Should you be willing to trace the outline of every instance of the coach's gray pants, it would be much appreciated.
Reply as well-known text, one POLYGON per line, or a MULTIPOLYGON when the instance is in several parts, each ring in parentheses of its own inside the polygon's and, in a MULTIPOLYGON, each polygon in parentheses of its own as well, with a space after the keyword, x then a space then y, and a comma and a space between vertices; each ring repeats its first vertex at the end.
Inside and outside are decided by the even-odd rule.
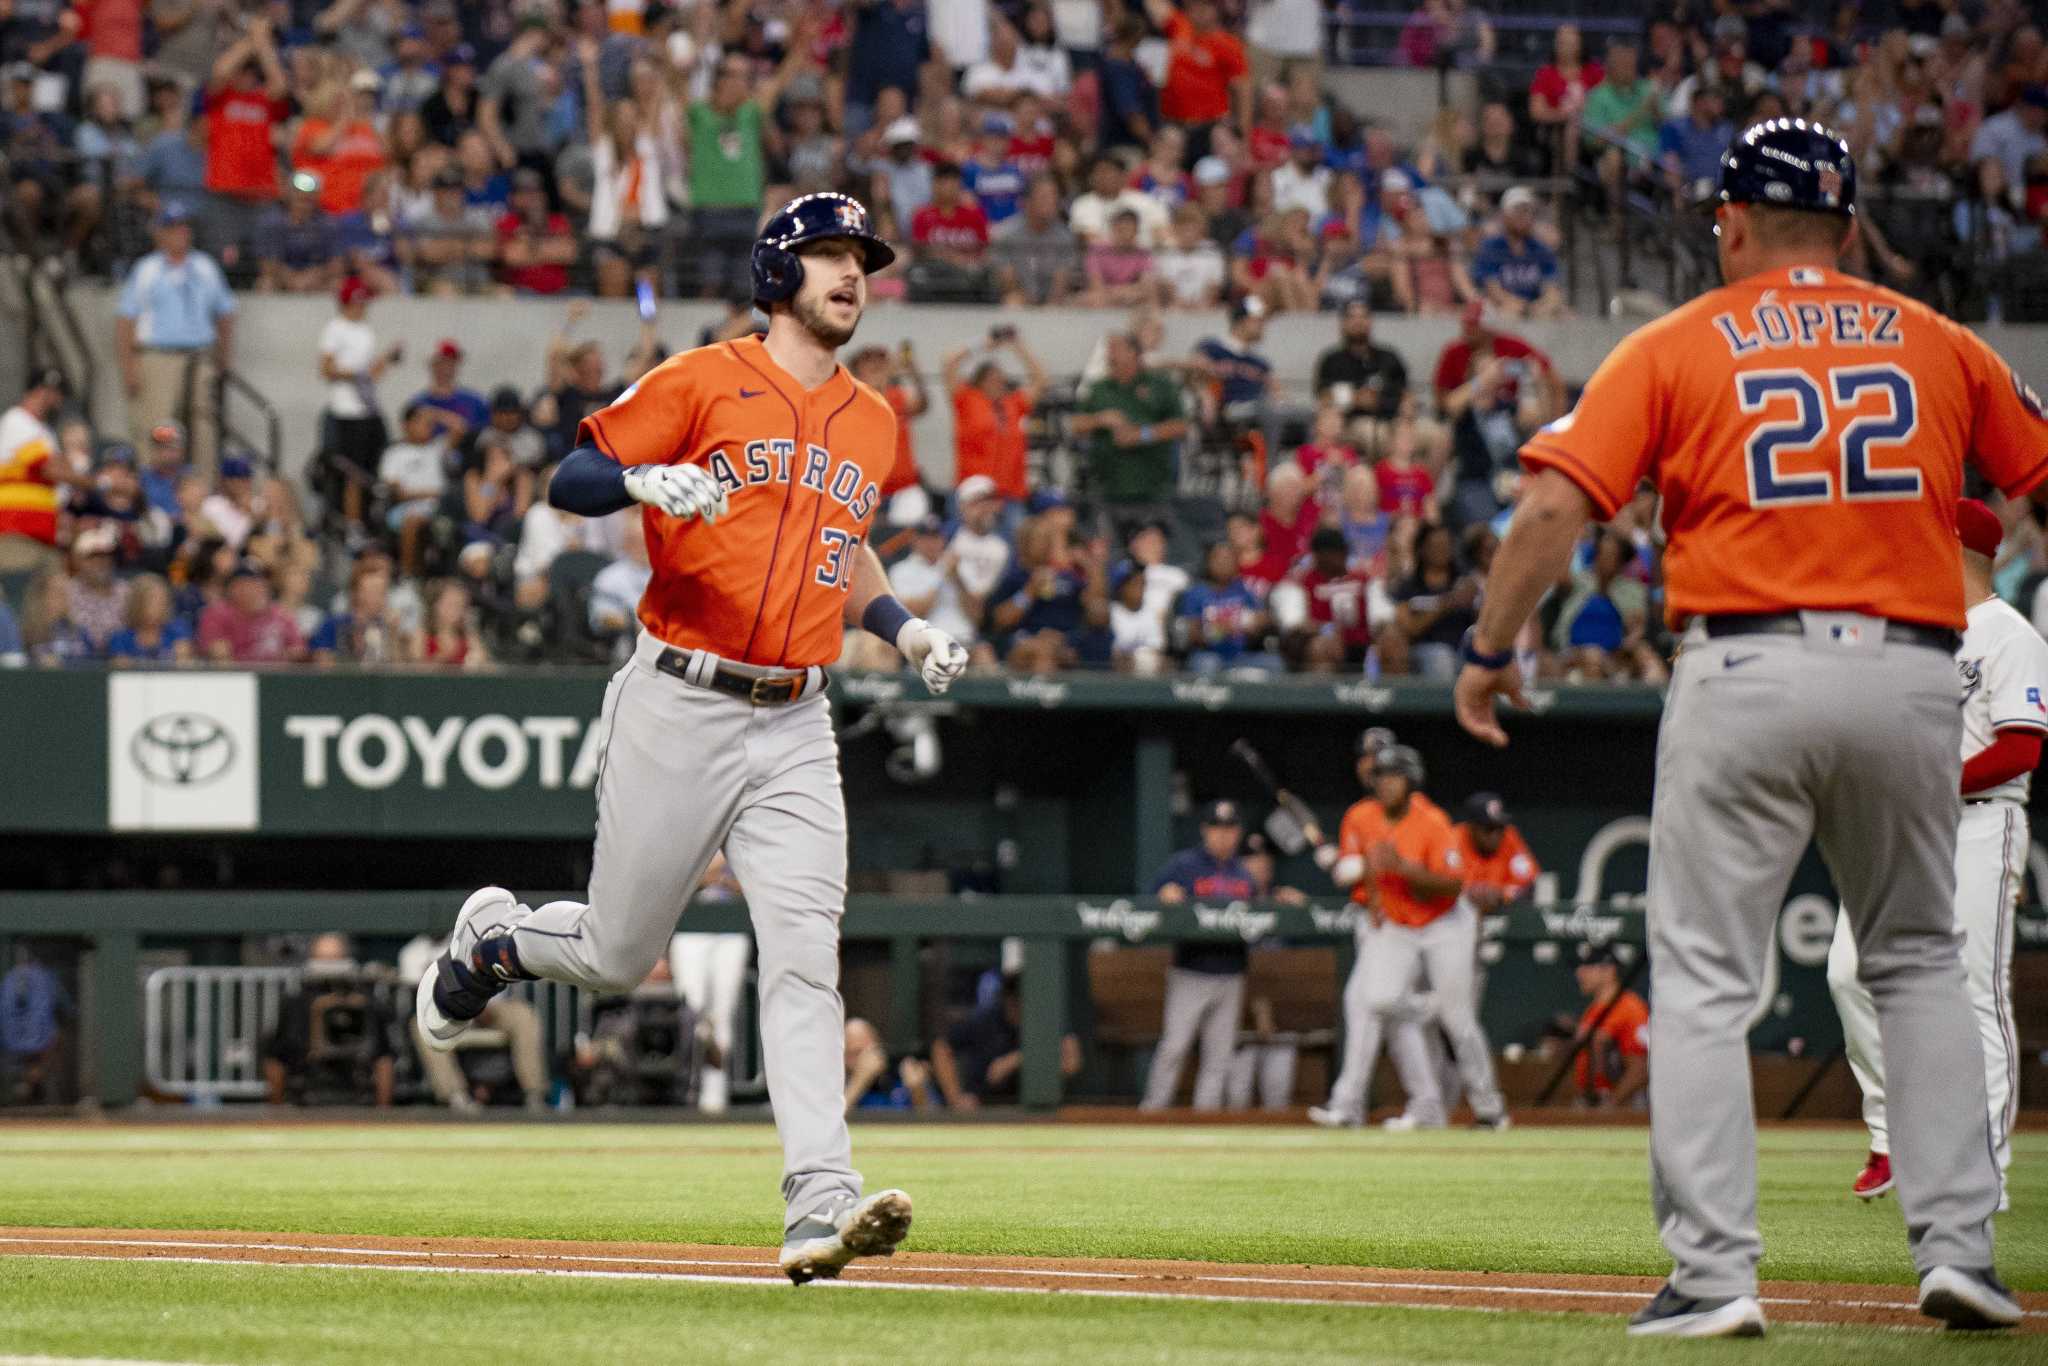
POLYGON ((1246 979, 1243 973, 1213 974, 1170 967, 1167 978, 1161 1038, 1153 1056, 1140 1109, 1157 1111, 1171 1105, 1187 1055, 1199 1037, 1200 1051, 1192 1104, 1198 1110, 1221 1110, 1236 1048, 1246 979))
POLYGON ((1391 1048, 1401 1082, 1408 1095, 1407 1113, 1426 1124, 1442 1124, 1447 1117, 1421 1026, 1432 1019, 1441 1024, 1451 1041, 1461 1077, 1475 1115, 1496 1117, 1503 1109, 1490 1052, 1475 1011, 1472 977, 1476 964, 1477 913, 1462 898, 1454 908, 1419 929, 1384 921, 1367 927, 1360 938, 1357 963, 1343 995, 1346 1031, 1343 1062, 1328 1107, 1361 1118, 1383 1039, 1391 1028, 1391 1048), (1429 993, 1416 992, 1418 977, 1426 977, 1429 993))
POLYGON ((1696 628, 1675 666, 1659 737, 1650 855, 1648 923, 1651 976, 1652 1199, 1662 1238, 1675 1260, 1672 1284, 1691 1298, 1755 1294, 1761 1246, 1756 1213, 1755 1123, 1746 1037, 1788 883, 1809 839, 1816 837, 1852 920, 1864 980, 1876 1002, 1888 1075, 1894 1173, 1916 1268, 1990 1266, 1998 1180, 1990 1145, 1981 1053, 1959 959, 1953 907, 1953 857, 1959 805, 1960 686, 1953 658, 1931 647, 1883 643, 1880 621, 1813 612, 1805 636, 1706 637, 1696 628))
POLYGON ((633 656, 614 676, 604 702, 604 745, 597 782, 598 817, 589 904, 561 901, 536 909, 513 929, 521 963, 530 973, 604 992, 624 992, 641 982, 665 952, 680 915, 716 851, 723 849, 745 894, 759 949, 760 1022, 770 1097, 785 1156, 783 1188, 789 1226, 845 1194, 861 1194, 844 1116, 844 1008, 837 989, 847 864, 847 836, 836 741, 819 677, 807 699, 782 707, 759 707, 654 670, 663 643, 643 633, 633 656))

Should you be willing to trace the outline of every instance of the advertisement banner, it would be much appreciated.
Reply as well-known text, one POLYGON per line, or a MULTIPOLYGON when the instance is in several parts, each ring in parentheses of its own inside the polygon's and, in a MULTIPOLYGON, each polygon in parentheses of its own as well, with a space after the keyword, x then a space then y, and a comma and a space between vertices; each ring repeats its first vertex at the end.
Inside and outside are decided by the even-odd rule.
POLYGON ((258 682, 253 674, 140 672, 110 674, 106 681, 107 823, 114 831, 254 831, 259 824, 258 682))

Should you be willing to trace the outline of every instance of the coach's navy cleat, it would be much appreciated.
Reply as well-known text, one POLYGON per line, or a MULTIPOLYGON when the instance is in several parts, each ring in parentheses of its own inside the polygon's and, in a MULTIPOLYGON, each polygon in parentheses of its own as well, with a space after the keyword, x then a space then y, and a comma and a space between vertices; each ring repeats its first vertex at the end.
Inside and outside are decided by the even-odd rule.
POLYGON ((1942 1266, 1929 1271, 1920 1282, 1918 1304, 1920 1313, 1942 1321, 1952 1330, 1989 1330, 2013 1327, 2021 1321, 2025 1313, 2009 1289, 2001 1283, 1991 1269, 1942 1266))
POLYGON ((1759 1299, 1749 1295, 1700 1299, 1686 1297, 1667 1282, 1650 1302, 1628 1320, 1628 1336, 1665 1336, 1695 1338, 1722 1337, 1757 1337, 1765 1334, 1765 1318, 1759 1299))
POLYGON ((805 1218, 787 1231, 779 1260, 782 1271, 799 1287, 815 1279, 835 1279, 846 1264, 859 1256, 892 1256, 897 1245, 907 1236, 912 1220, 911 1198, 903 1191, 891 1188, 861 1200, 805 1218))
POLYGON ((486 887, 470 895, 458 914, 447 951, 423 974, 415 994, 415 1019, 423 1044, 436 1052, 448 1052, 507 983, 531 977, 519 965, 509 932, 509 915, 519 907, 514 896, 501 887, 486 887))

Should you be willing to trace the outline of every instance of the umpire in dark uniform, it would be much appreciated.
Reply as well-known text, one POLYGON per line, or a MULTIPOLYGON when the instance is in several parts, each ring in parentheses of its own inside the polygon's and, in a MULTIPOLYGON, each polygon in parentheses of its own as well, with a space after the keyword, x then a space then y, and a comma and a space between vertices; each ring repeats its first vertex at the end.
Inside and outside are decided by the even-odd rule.
MULTIPOLYGON (((1161 1040, 1154 1055, 1140 1109, 1159 1111, 1172 1103, 1189 1050, 1200 1040, 1200 1052, 1193 1097, 1194 1109, 1222 1109, 1243 1009, 1248 950, 1242 940, 1176 944, 1167 983, 1161 1040)), ((1204 807, 1201 817, 1201 844, 1173 854, 1154 881, 1152 892, 1164 903, 1249 901, 1255 897, 1256 885, 1239 854, 1245 828, 1239 806, 1221 799, 1204 807)))

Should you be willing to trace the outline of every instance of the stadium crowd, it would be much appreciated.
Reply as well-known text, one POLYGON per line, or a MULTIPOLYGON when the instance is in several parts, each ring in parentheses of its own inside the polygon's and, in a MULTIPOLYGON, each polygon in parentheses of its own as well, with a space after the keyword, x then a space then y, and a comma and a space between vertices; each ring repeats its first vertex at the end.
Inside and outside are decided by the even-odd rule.
MULTIPOLYGON (((1508 61, 1497 26, 1459 0, 1426 0, 1379 57, 1476 73, 1477 108, 1452 105, 1415 141, 1326 89, 1325 61, 1358 58, 1359 7, 1304 0, 1050 0, 476 4, 399 0, 13 0, 0 14, 0 141, 10 250, 56 278, 101 271, 121 280, 119 355, 130 430, 94 431, 58 373, 41 374, 0 423, 0 660, 392 664, 464 667, 612 657, 629 637, 647 557, 632 518, 582 521, 547 506, 545 484, 578 424, 680 343, 740 335, 755 325, 738 283, 760 216, 794 192, 846 189, 870 204, 903 260, 875 279, 867 337, 887 333, 890 301, 1131 308, 1078 373, 1052 374, 1011 325, 948 357, 864 343, 848 361, 907 417, 949 403, 955 449, 917 456, 906 433, 877 539, 903 599, 973 646, 977 666, 1448 674, 1514 498, 1520 440, 1570 406, 1572 385, 1514 326, 1569 311, 1559 248, 1572 221, 1625 237, 1642 221, 1677 224, 1737 127, 1779 113, 1828 119, 1851 139, 1866 187, 1856 267, 1967 316, 2020 316, 2028 272, 2048 265, 2048 45, 2018 3, 1900 0, 1808 13, 1786 0, 1666 5, 1638 26, 1551 24, 1547 60, 1508 61), (379 390, 402 354, 374 331, 380 294, 629 295, 727 298, 726 318, 696 339, 663 339, 653 318, 624 358, 579 335, 573 300, 539 375, 466 376, 460 339, 440 342, 418 394, 379 390), (236 290, 331 292, 337 305, 307 366, 327 395, 303 489, 222 436, 210 398, 215 367, 231 367, 236 290), (1310 375, 1277 375, 1260 342, 1273 314, 1325 309, 1330 342, 1310 375), (1373 341, 1375 312, 1455 316, 1461 331, 1438 356, 1403 356, 1373 341), (1164 351, 1161 310, 1207 311, 1217 326, 1190 354, 1164 351)), ((1655 506, 1642 499, 1590 538, 1519 653, 1537 676, 1661 678, 1655 506)), ((2048 563, 2039 535, 2021 528, 2003 580, 2016 593, 2048 563)), ((849 662, 891 667, 861 636, 849 662)))

